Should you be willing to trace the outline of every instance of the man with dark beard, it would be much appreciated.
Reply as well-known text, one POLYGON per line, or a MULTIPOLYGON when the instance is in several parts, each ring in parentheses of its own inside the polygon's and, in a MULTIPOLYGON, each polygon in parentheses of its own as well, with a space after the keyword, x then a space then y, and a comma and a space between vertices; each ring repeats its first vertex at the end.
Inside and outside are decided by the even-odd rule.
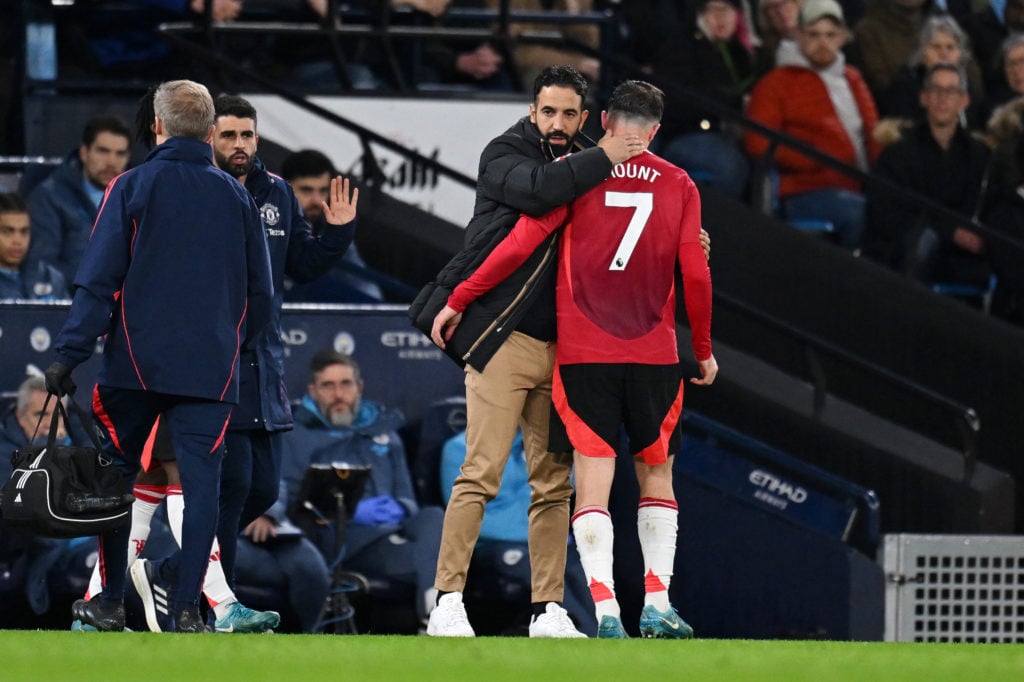
POLYGON ((273 321, 265 330, 256 352, 241 357, 241 394, 226 435, 226 454, 223 466, 218 533, 225 572, 232 581, 236 535, 278 499, 281 460, 279 436, 293 425, 283 377, 284 348, 281 339, 280 315, 285 274, 299 283, 309 281, 327 272, 343 256, 354 236, 358 189, 350 189, 349 179, 332 178, 329 198, 322 206, 327 228, 316 238, 303 218, 292 189, 282 178, 268 173, 256 152, 258 142, 256 109, 246 100, 238 96, 222 95, 215 100, 216 118, 212 143, 216 164, 246 186, 259 208, 266 233, 275 292, 273 321))
MULTIPOLYGON (((402 413, 363 398, 364 384, 357 361, 350 356, 329 349, 318 352, 311 361, 308 392, 295 407, 295 429, 283 435, 283 493, 277 504, 255 523, 277 526, 299 493, 302 479, 309 465, 339 463, 355 467, 370 466, 370 477, 345 531, 344 568, 362 573, 371 580, 380 579, 415 586, 415 610, 422 621, 434 605, 433 564, 440 542, 443 513, 439 507, 418 507, 403 443, 397 431, 405 422, 402 413)), ((304 528, 330 565, 336 562, 334 528, 326 523, 304 528)), ((303 526, 301 519, 292 520, 303 526)))
MULTIPOLYGON (((555 334, 555 236, 551 236, 515 273, 464 311, 463 323, 445 349, 466 370, 467 452, 461 475, 456 479, 445 514, 444 531, 434 584, 439 594, 437 607, 431 612, 427 635, 474 637, 462 599, 473 549, 478 539, 486 503, 496 496, 517 428, 521 423, 532 497, 528 522, 533 612, 529 635, 536 637, 582 637, 562 606, 569 520, 571 453, 549 453, 547 449, 555 334)), ((530 113, 488 144, 480 156, 475 213, 466 229, 465 246, 435 279, 440 291, 448 292, 469 276, 514 226, 521 213, 539 217, 585 193, 608 177, 615 165, 643 151, 640 139, 605 136, 595 148, 583 149, 576 139, 589 113, 583 108, 588 86, 585 78, 569 65, 547 67, 536 79, 530 113)), ((416 321, 416 301, 410 313, 416 321)))
MULTIPOLYGON (((222 465, 217 535, 223 572, 233 588, 238 533, 277 501, 281 467, 280 434, 292 427, 292 416, 283 379, 284 352, 280 322, 284 275, 298 281, 309 281, 328 271, 343 256, 354 235, 358 189, 350 189, 349 179, 332 178, 329 197, 322 207, 328 228, 314 237, 287 182, 268 172, 257 155, 257 111, 245 98, 223 94, 215 100, 215 126, 212 141, 215 164, 245 186, 258 206, 269 252, 274 289, 273 317, 251 346, 241 351, 239 373, 239 401, 232 411, 225 439, 225 455, 222 465)), ((134 581, 153 581, 155 573, 141 560, 131 567, 134 581)))
MULTIPOLYGON (((557 236, 552 234, 505 280, 466 308, 460 325, 443 350, 466 368, 467 455, 448 502, 435 582, 439 597, 427 628, 428 636, 475 637, 462 598, 473 549, 478 539, 486 503, 496 496, 517 428, 521 426, 532 498, 528 513, 528 538, 532 583, 530 637, 583 638, 562 606, 569 522, 572 452, 551 453, 548 448, 555 347, 555 284, 557 236)), ((643 152, 647 142, 636 135, 604 135, 594 148, 585 149, 577 137, 589 113, 583 109, 587 91, 587 81, 569 65, 547 67, 536 79, 530 113, 485 146, 480 159, 474 215, 466 229, 465 246, 438 275, 434 295, 447 293, 471 275, 513 228, 521 213, 537 218, 569 202, 606 180, 615 165, 643 152)), ((410 311, 417 328, 424 329, 415 301, 410 311)), ((711 248, 707 234, 701 230, 701 244, 707 254, 711 248)))

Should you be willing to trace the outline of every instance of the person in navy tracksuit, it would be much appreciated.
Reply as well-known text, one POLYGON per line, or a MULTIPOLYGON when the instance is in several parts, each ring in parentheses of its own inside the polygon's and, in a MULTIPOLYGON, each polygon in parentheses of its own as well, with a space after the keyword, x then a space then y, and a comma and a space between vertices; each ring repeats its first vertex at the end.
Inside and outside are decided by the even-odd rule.
POLYGON ((347 250, 354 236, 358 189, 354 189, 349 202, 349 182, 335 177, 323 213, 328 227, 314 237, 289 184, 280 177, 268 172, 257 155, 257 111, 246 99, 224 94, 215 99, 214 159, 218 166, 241 182, 256 201, 265 228, 275 291, 272 320, 256 337, 253 346, 241 354, 239 403, 232 413, 226 440, 226 453, 222 472, 218 534, 222 568, 232 584, 238 533, 277 501, 281 464, 281 433, 293 427, 292 415, 283 377, 284 350, 280 320, 285 275, 298 282, 309 282, 330 270, 347 250))
MULTIPOLYGON (((168 601, 177 631, 203 631, 197 603, 216 526, 221 454, 229 413, 239 394, 239 355, 271 321, 273 287, 265 238, 256 205, 245 189, 213 164, 209 143, 214 117, 213 100, 203 85, 185 80, 162 83, 154 96, 154 130, 159 144, 141 165, 115 178, 108 187, 75 281, 76 289, 69 315, 55 342, 55 362, 45 371, 47 390, 61 395, 74 391, 71 371, 92 355, 99 337, 106 335, 102 364, 93 394, 94 415, 109 437, 104 448, 124 475, 126 488, 130 490, 144 445, 159 413, 167 419, 177 451, 185 504, 182 551, 170 569, 177 579, 168 601)), ((129 525, 100 536, 103 591, 98 597, 73 604, 73 617, 100 630, 124 629, 123 601, 129 525)))

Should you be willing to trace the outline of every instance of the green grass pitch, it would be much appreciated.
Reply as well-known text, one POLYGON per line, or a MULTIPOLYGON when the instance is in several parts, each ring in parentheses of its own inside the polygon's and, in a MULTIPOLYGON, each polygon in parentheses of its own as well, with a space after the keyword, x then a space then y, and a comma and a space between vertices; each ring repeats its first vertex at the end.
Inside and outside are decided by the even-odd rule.
POLYGON ((145 633, 85 633, 42 631, 1 631, 0 636, 0 682, 44 681, 105 682, 206 682, 317 682, 428 681, 517 682, 608 681, 621 682, 872 682, 880 680, 906 682, 1024 682, 1024 646, 1016 644, 936 644, 721 640, 668 641, 658 640, 538 640, 492 637, 463 640, 397 636, 267 635, 176 635, 145 633))

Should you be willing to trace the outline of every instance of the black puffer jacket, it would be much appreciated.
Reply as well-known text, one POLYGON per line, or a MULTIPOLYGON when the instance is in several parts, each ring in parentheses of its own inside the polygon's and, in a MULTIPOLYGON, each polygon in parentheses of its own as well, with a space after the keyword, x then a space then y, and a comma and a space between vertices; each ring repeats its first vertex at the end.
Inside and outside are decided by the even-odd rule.
MULTIPOLYGON (((497 244, 508 235, 522 213, 538 217, 571 201, 607 178, 613 166, 604 151, 598 148, 583 149, 556 161, 529 117, 524 117, 485 147, 480 158, 474 215, 466 229, 464 248, 445 266, 436 278, 437 295, 445 298, 482 263, 497 244)), ((554 297, 556 233, 542 244, 516 272, 467 308, 453 338, 447 345, 446 352, 461 364, 468 364, 481 371, 510 333, 517 330, 542 340, 555 340, 555 320, 554 297)))

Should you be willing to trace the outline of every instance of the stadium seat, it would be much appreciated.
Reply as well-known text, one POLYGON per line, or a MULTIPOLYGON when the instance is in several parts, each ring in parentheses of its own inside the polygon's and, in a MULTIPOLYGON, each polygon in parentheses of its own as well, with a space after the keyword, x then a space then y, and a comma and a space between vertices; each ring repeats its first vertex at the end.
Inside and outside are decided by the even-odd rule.
POLYGON ((931 284, 931 290, 937 293, 977 304, 980 309, 987 314, 990 312, 992 300, 997 287, 997 276, 993 273, 984 284, 976 284, 960 282, 948 282, 936 281, 931 284))
POLYGON ((417 497, 421 506, 445 506, 440 486, 440 469, 442 448, 446 441, 464 429, 466 425, 466 402, 463 394, 434 401, 425 411, 421 423, 418 448, 412 468, 413 481, 417 497))

